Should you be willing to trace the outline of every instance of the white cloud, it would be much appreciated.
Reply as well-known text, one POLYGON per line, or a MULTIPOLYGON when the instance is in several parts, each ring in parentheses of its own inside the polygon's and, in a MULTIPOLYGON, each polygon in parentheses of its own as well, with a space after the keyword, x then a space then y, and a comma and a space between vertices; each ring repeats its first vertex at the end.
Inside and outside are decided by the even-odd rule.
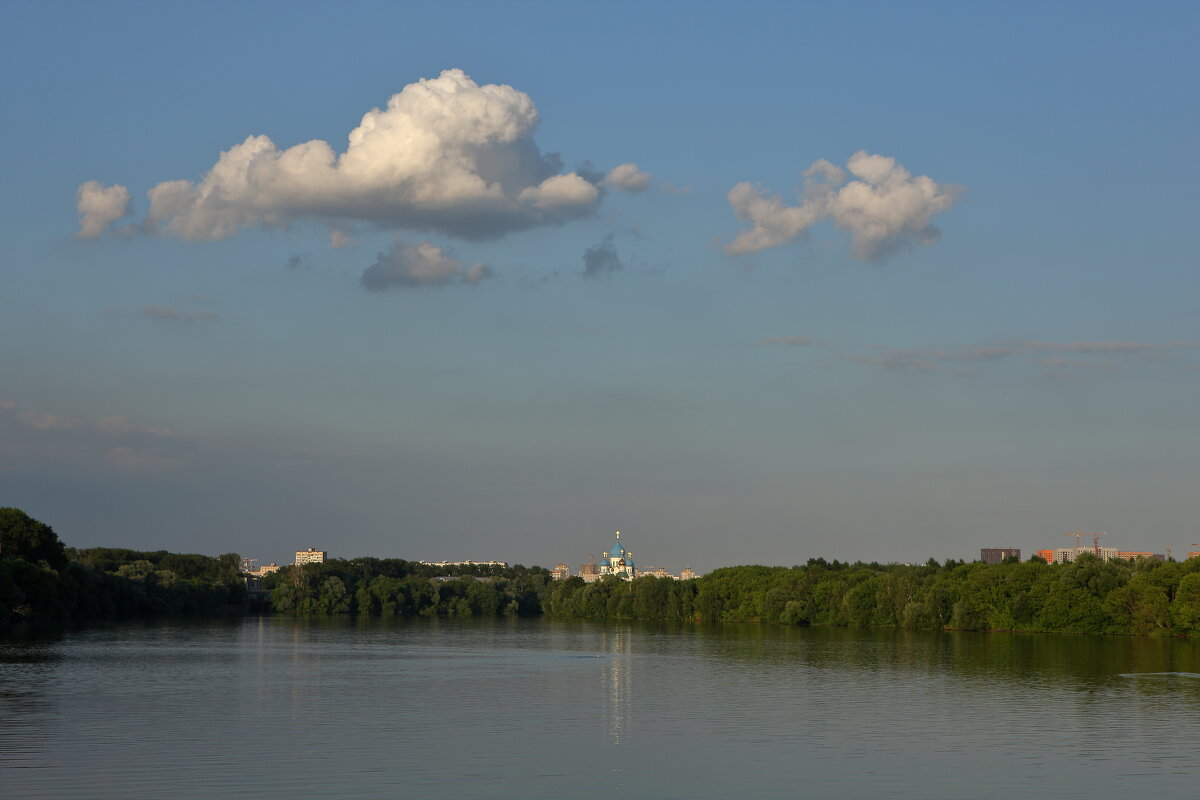
POLYGON ((441 248, 425 241, 415 244, 397 241, 388 251, 380 253, 376 262, 364 271, 360 281, 367 290, 378 291, 394 287, 419 287, 443 285, 466 279, 469 283, 477 283, 490 275, 490 269, 481 264, 471 268, 465 276, 461 263, 451 257, 441 248))
POLYGON ((76 207, 80 217, 80 228, 77 238, 95 238, 101 235, 108 226, 129 213, 131 204, 131 196, 126 187, 119 185, 105 187, 97 181, 91 179, 80 186, 76 194, 76 207))
POLYGON ((651 174, 641 171, 635 163, 624 163, 612 169, 605 178, 606 183, 631 193, 639 193, 648 188, 651 178, 651 174))
POLYGON ((849 233, 851 250, 857 258, 876 262, 913 243, 930 244, 937 241, 940 234, 932 224, 932 217, 953 207, 962 191, 961 187, 938 183, 926 176, 914 176, 892 158, 860 151, 848 159, 845 170, 823 159, 815 162, 805 173, 805 185, 799 206, 788 206, 779 198, 761 187, 747 182, 739 183, 730 190, 728 199, 737 219, 752 225, 750 229, 742 231, 725 249, 730 254, 750 253, 782 245, 806 234, 810 226, 828 218, 840 229, 849 233))
POLYGON ((548 178, 539 185, 529 187, 521 191, 518 199, 545 211, 575 213, 588 210, 598 201, 599 193, 596 187, 577 174, 573 174, 557 175, 548 178))
MULTIPOLYGON (((559 157, 541 152, 533 137, 540 117, 530 97, 508 85, 479 85, 459 69, 453 69, 409 85, 391 97, 385 108, 370 110, 349 134, 346 150, 338 154, 326 141, 314 140, 282 150, 267 136, 251 136, 224 152, 201 181, 175 180, 160 183, 150 190, 149 226, 188 240, 216 240, 249 226, 283 226, 298 219, 317 219, 329 222, 364 222, 394 228, 439 232, 470 240, 495 238, 517 230, 560 223, 592 213, 602 196, 595 186, 576 173, 562 174, 559 157)), ((84 218, 84 236, 112 220, 112 203, 84 218)), ((91 181, 79 190, 90 198, 120 188, 103 189, 91 181)), ((335 228, 332 247, 349 243, 335 228)))

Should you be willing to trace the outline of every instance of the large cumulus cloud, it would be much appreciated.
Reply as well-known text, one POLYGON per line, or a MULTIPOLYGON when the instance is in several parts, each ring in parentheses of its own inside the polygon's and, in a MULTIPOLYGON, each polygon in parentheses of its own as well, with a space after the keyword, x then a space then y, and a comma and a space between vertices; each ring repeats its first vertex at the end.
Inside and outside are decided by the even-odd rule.
POLYGON ((848 160, 845 170, 823 159, 817 161, 804 173, 805 183, 800 205, 790 206, 763 188, 747 182, 739 183, 730 190, 728 199, 738 219, 752 226, 742 232, 725 248, 729 254, 751 253, 782 245, 806 234, 813 224, 829 218, 839 229, 849 233, 851 250, 858 259, 880 261, 897 250, 916 243, 929 244, 939 241, 940 233, 931 223, 934 216, 951 208, 962 192, 961 187, 936 182, 927 176, 914 176, 893 158, 858 151, 848 160))
MULTIPOLYGON (((301 218, 375 223, 385 227, 438 232, 468 240, 481 240, 540 225, 555 224, 592 213, 600 199, 601 189, 577 173, 564 173, 558 156, 541 152, 533 137, 540 117, 530 97, 508 85, 479 85, 459 69, 408 85, 382 108, 370 110, 350 133, 345 151, 337 154, 326 141, 314 140, 281 150, 268 136, 251 136, 224 152, 199 183, 186 180, 164 181, 150 190, 149 225, 189 241, 222 239, 249 225, 284 225, 301 218)), ((112 190, 89 181, 87 197, 111 199, 85 218, 81 235, 95 235, 118 206, 112 190)))

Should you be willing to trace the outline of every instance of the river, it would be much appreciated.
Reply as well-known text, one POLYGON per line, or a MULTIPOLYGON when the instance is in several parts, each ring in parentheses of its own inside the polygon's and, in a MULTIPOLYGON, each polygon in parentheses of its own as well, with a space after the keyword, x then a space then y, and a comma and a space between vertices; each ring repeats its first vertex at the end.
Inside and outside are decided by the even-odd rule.
POLYGON ((1200 641, 1049 635, 903 632, 744 625, 694 626, 521 619, 296 619, 279 616, 228 620, 125 623, 54 632, 13 630, 0 644, 0 798, 123 798, 489 798, 721 798, 1193 798, 1200 794, 1200 641))

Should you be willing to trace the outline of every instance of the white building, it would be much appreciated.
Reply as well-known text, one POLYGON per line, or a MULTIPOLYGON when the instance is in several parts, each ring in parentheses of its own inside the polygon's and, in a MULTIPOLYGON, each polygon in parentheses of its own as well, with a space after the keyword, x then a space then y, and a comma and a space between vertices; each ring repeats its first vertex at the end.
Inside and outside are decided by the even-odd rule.
POLYGON ((615 533, 616 540, 615 544, 602 554, 599 563, 594 565, 590 564, 581 569, 581 576, 588 583, 602 578, 607 575, 614 575, 626 580, 631 580, 638 575, 631 551, 625 549, 620 540, 620 530, 615 533), (595 571, 590 570, 594 567, 595 571))
POLYGON ((327 557, 327 551, 317 551, 312 548, 310 548, 305 551, 296 551, 294 564, 297 566, 310 563, 323 563, 327 557))
POLYGON ((1119 553, 1118 549, 1109 547, 1082 546, 1071 548, 1059 548, 1054 550, 1054 563, 1074 562, 1080 554, 1087 553, 1085 554, 1097 555, 1104 561, 1112 560, 1119 557, 1119 553))

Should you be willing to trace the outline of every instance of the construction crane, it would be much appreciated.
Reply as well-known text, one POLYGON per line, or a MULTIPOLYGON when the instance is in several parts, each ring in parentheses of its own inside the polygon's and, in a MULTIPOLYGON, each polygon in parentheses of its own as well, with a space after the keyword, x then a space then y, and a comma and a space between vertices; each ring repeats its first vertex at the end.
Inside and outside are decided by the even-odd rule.
POLYGON ((1100 556, 1099 541, 1100 536, 1106 535, 1106 532, 1093 532, 1087 533, 1077 530, 1078 531, 1064 533, 1063 535, 1071 536, 1075 536, 1076 542, 1076 552, 1080 551, 1080 538, 1085 535, 1093 537, 1093 546, 1094 554, 1098 557, 1100 556))

